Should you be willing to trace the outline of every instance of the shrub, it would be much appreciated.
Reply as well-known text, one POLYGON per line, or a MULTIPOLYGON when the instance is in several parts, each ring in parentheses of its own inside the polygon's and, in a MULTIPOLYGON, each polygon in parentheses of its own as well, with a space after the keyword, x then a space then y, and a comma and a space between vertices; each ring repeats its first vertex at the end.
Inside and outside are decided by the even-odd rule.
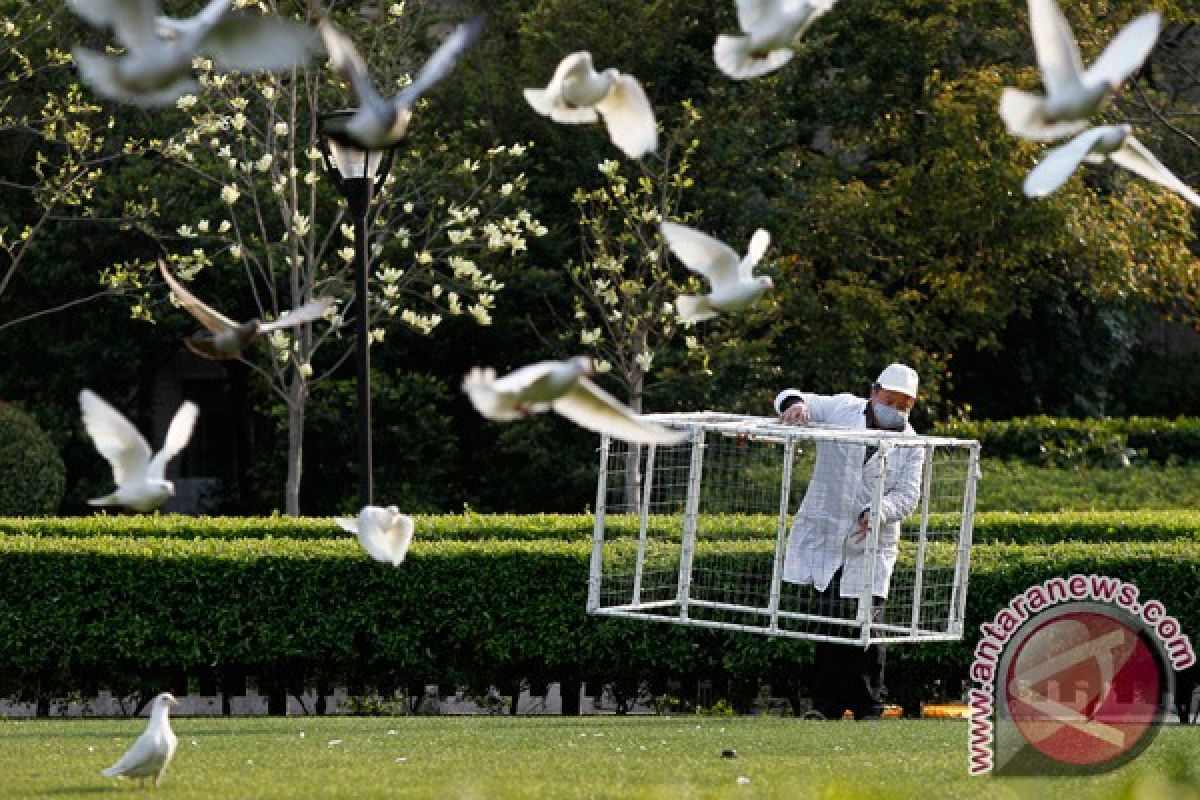
POLYGON ((1064 467, 1081 465, 1104 467, 1124 466, 1130 458, 1165 464, 1200 460, 1200 419, 1184 417, 1174 419, 1143 417, 1104 419, 1080 419, 1034 416, 1004 420, 958 421, 937 424, 931 433, 980 440, 986 457, 1016 459, 1039 465, 1064 467))
POLYGON ((65 487, 65 468, 56 447, 47 435, 30 416, 11 405, 0 403, 0 515, 20 516, 50 514, 56 511, 62 499, 65 487))
MULTIPOLYGON (((0 537, 0 694, 59 696, 81 686, 163 685, 164 676, 244 673, 297 688, 318 684, 384 688, 440 682, 479 686, 570 680, 663 688, 669 678, 711 677, 718 686, 764 680, 779 688, 795 684, 810 653, 809 643, 640 621, 590 617, 585 612, 590 545, 584 541, 481 541, 417 540, 402 568, 388 568, 365 557, 351 537, 327 540, 134 537, 40 537, 23 534, 0 537)), ((980 623, 991 618, 1011 597, 1033 583, 1078 572, 1118 576, 1139 585, 1144 599, 1155 597, 1192 633, 1200 629, 1200 610, 1193 597, 1200 580, 1200 552, 1191 538, 1178 541, 977 546, 973 554, 964 641, 946 644, 893 646, 887 674, 897 697, 940 678, 944 686, 964 677, 980 623)), ((727 543, 713 553, 725 558, 770 558, 774 542, 762 539, 727 543)))

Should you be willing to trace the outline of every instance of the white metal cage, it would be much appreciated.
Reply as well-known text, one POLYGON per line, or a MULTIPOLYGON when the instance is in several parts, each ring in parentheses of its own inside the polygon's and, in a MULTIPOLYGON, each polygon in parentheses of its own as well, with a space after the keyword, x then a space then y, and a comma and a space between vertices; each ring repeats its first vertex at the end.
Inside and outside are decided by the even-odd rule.
POLYGON ((974 440, 783 424, 774 419, 707 412, 647 415, 664 426, 689 431, 688 439, 677 445, 638 445, 602 437, 587 612, 798 638, 851 643, 958 640, 962 637, 980 445, 974 440), (868 481, 872 499, 864 562, 874 566, 880 542, 880 506, 888 461, 901 448, 923 448, 921 491, 917 509, 903 522, 886 602, 872 609, 870 578, 853 598, 841 599, 838 591, 818 593, 812 585, 784 581, 785 556, 792 519, 807 490, 818 447, 822 441, 875 448, 882 467, 868 481))

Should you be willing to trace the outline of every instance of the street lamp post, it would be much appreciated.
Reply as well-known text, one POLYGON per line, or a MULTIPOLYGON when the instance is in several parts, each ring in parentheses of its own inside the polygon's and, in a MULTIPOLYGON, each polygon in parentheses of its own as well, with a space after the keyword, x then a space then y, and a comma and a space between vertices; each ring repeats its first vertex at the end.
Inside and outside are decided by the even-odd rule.
POLYGON ((372 199, 381 187, 392 165, 395 150, 366 151, 328 134, 325 124, 328 120, 352 115, 354 109, 318 114, 318 126, 327 171, 332 177, 355 219, 355 243, 357 268, 355 284, 356 348, 356 374, 359 426, 360 506, 373 504, 373 473, 371 431, 370 344, 368 289, 370 265, 369 231, 372 199))

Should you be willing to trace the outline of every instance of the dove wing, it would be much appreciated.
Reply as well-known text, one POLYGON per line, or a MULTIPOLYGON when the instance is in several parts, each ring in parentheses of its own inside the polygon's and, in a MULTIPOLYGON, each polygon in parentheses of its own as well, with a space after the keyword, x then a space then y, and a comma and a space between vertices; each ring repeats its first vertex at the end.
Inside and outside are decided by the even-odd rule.
POLYGON ((567 393, 552 402, 553 410, 583 428, 627 441, 639 443, 673 444, 687 438, 687 432, 673 431, 643 420, 629 408, 588 379, 581 376, 567 393))
POLYGON ((634 77, 619 73, 614 79, 611 88, 602 101, 596 104, 596 109, 602 116, 612 142, 630 158, 637 159, 657 148, 657 128, 653 109, 641 85, 634 77))
POLYGON ((238 14, 224 16, 212 26, 199 42, 197 49, 211 56, 216 65, 222 69, 242 71, 283 70, 304 66, 318 49, 317 35, 308 27, 298 22, 277 17, 252 14, 238 14))
POLYGON ((135 769, 160 756, 155 745, 153 732, 148 728, 135 741, 117 763, 105 770, 104 773, 111 776, 118 776, 135 769))
POLYGON ((757 229, 750 241, 746 255, 740 262, 738 273, 740 280, 747 281, 752 280, 754 267, 761 261, 770 243, 770 233, 764 229, 757 229))
POLYGON ((671 249, 688 269, 707 278, 716 292, 717 285, 737 281, 740 260, 736 252, 726 244, 708 235, 687 226, 664 221, 661 225, 661 230, 671 249))
POLYGON ((158 3, 154 0, 68 0, 68 7, 94 27, 102 29, 111 27, 118 42, 128 49, 144 48, 148 43, 155 39, 155 19, 159 11, 158 3))
POLYGON ((160 480, 164 478, 167 464, 186 446, 191 437, 198 414, 198 407, 190 401, 185 401, 177 411, 169 427, 162 447, 156 455, 151 459, 147 472, 147 478, 160 480))
POLYGON ((480 13, 461 24, 446 38, 418 73, 413 82, 399 93, 393 102, 397 112, 412 108, 422 94, 449 74, 459 58, 477 42, 481 35, 486 17, 486 13, 480 13))
POLYGON ((155 19, 155 27, 163 38, 202 34, 217 24, 229 10, 234 0, 212 0, 196 14, 191 17, 183 19, 168 17, 158 13, 155 19))
POLYGON ((1092 128, 1080 134, 1065 144, 1047 151, 1044 157, 1027 176, 1024 185, 1024 193, 1030 197, 1042 197, 1051 193, 1064 183, 1088 154, 1098 139, 1109 131, 1105 128, 1092 128))
POLYGON ((347 532, 357 535, 358 533, 357 521, 353 518, 339 517, 335 517, 334 520, 337 525, 347 532))
POLYGON ((736 0, 736 7, 740 29, 746 33, 750 33, 753 28, 759 25, 767 14, 769 7, 773 4, 778 5, 781 0, 736 0))
POLYGON ((221 334, 239 326, 238 323, 226 317, 201 301, 187 289, 172 275, 163 259, 159 259, 160 272, 171 291, 183 307, 213 334, 221 334))
POLYGON ((119 485, 139 481, 144 477, 152 456, 151 450, 145 439, 123 415, 90 390, 84 388, 79 395, 84 426, 99 452, 111 465, 115 483, 119 485))
POLYGON ((391 104, 379 92, 373 83, 366 63, 348 36, 335 26, 328 19, 322 18, 319 23, 318 28, 323 41, 332 67, 344 77, 350 84, 359 104, 369 109, 371 113, 382 119, 389 118, 392 113, 391 104))
POLYGON ((1081 57, 1068 21, 1054 0, 1029 0, 1029 17, 1035 52, 1047 92, 1051 94, 1078 86, 1084 71, 1081 57))
POLYGON ((333 298, 327 297, 322 297, 309 302, 295 309, 286 312, 274 321, 259 324, 259 332, 264 333, 279 329, 290 327, 322 319, 328 309, 334 302, 333 298))
POLYGON ((1155 45, 1161 28, 1161 14, 1155 10, 1138 17, 1126 25, 1111 41, 1085 74, 1085 83, 1095 85, 1103 81, 1117 87, 1141 67, 1155 45))
POLYGON ((1128 136, 1120 148, 1108 156, 1113 162, 1142 177, 1165 187, 1179 194, 1194 206, 1200 206, 1200 196, 1167 168, 1139 141, 1132 136, 1128 136))

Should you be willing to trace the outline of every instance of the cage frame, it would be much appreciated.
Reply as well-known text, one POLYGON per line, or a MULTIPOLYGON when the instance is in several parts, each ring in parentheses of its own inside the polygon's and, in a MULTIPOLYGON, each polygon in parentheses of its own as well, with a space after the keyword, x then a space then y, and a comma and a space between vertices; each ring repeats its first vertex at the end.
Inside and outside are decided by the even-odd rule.
POLYGON ((667 427, 688 430, 689 460, 677 591, 675 599, 640 602, 657 444, 648 444, 638 507, 639 525, 632 603, 601 605, 608 487, 608 467, 613 438, 602 434, 586 607, 589 615, 638 619, 835 643, 856 644, 959 641, 963 638, 975 509, 976 484, 980 477, 981 446, 978 440, 819 425, 790 425, 773 418, 705 411, 697 412, 646 414, 644 418, 667 427), (789 507, 795 455, 800 442, 832 441, 877 447, 880 465, 875 483, 864 556, 869 568, 862 590, 857 596, 857 611, 853 621, 780 608, 784 558, 790 527, 789 507), (767 606, 762 608, 690 597, 707 432, 778 443, 783 446, 778 515, 767 606), (888 460, 897 447, 920 447, 924 449, 911 617, 907 626, 871 620, 871 599, 881 526, 881 505, 888 460), (944 631, 921 627, 921 604, 930 515, 930 493, 935 453, 938 447, 967 449, 966 471, 960 506, 954 572, 944 631), (761 626, 690 617, 690 605, 768 617, 767 625, 761 626), (784 618, 858 629, 854 637, 783 628, 779 623, 784 618), (656 613, 657 609, 677 608, 676 614, 656 613))

